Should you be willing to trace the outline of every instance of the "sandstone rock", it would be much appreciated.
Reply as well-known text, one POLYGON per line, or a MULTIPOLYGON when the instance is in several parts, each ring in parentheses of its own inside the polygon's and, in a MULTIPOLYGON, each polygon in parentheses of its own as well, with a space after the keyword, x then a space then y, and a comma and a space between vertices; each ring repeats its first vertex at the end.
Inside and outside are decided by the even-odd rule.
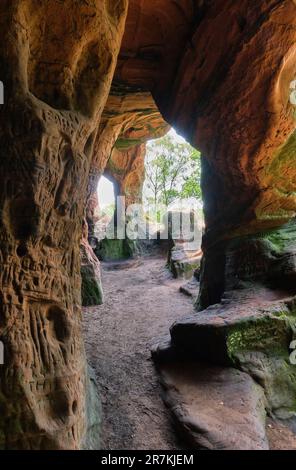
MULTIPOLYGON (((198 306, 203 309, 222 300, 222 305, 174 327, 172 331, 173 342, 202 358, 231 364, 246 371, 264 386, 270 414, 292 420, 295 409, 295 373, 288 361, 288 340, 293 337, 294 308, 279 300, 295 294, 295 246, 293 242, 293 223, 283 227, 296 213, 295 186, 295 105, 290 95, 295 81, 295 1, 263 0, 259 2, 224 0, 211 1, 167 0, 75 1, 2 0, 0 7, 0 68, 5 88, 5 104, 0 106, 1 191, 0 244, 1 275, 0 335, 7 352, 7 361, 0 371, 0 447, 7 449, 79 449, 85 440, 87 414, 85 398, 88 382, 81 330, 81 294, 80 257, 81 223, 86 212, 92 238, 97 204, 94 195, 98 181, 110 158, 130 162, 129 155, 150 138, 163 135, 172 124, 202 153, 202 182, 206 224, 198 306)), ((130 174, 126 167, 123 191, 132 193, 140 181, 138 168, 130 174)))
POLYGON ((293 218, 289 223, 277 228, 256 234, 220 241, 211 250, 206 252, 202 261, 200 277, 201 285, 197 306, 201 311, 212 304, 219 303, 224 292, 248 288, 255 283, 271 288, 275 291, 279 291, 279 295, 289 295, 295 293, 296 261, 296 244, 295 240, 296 230, 295 220, 293 218))
POLYGON ((138 252, 137 248, 137 244, 135 241, 127 239, 110 239, 106 238, 101 240, 96 249, 96 253, 99 259, 103 261, 115 261, 122 260, 134 257, 138 252))
POLYGON ((1 178, 0 243, 1 275, 0 336, 4 345, 6 361, 0 369, 0 449, 80 449, 85 439, 87 415, 85 396, 88 382, 81 326, 81 286, 79 245, 93 141, 103 108, 108 96, 123 32, 128 1, 116 1, 118 10, 108 12, 103 1, 79 2, 75 0, 37 2, 33 0, 3 0, 0 5, 0 28, 1 32, 0 61, 1 79, 5 85, 5 104, 0 106, 1 178))
POLYGON ((265 450, 269 448, 265 428, 265 399, 263 389, 253 381, 249 375, 232 368, 210 367, 200 363, 192 362, 180 363, 162 364, 159 368, 162 383, 165 389, 164 400, 171 411, 181 432, 194 448, 213 450, 265 450))
POLYGON ((267 434, 270 447, 271 450, 296 450, 296 436, 294 432, 288 426, 284 424, 280 421, 276 421, 269 418, 267 421, 267 434))
POLYGON ((89 181, 87 203, 87 219, 91 238, 94 234, 94 227, 98 219, 98 211, 97 188, 101 175, 105 172, 115 184, 116 196, 126 196, 126 205, 141 202, 141 193, 144 177, 145 144, 149 139, 161 137, 167 133, 170 128, 161 115, 150 92, 146 90, 114 81, 106 104, 103 113, 97 137, 94 143, 93 156, 89 181))
POLYGON ((101 429, 102 419, 102 409, 100 399, 98 395, 98 387, 93 369, 88 365, 88 370, 86 390, 86 408, 87 412, 86 419, 86 432, 84 440, 81 446, 83 450, 99 450, 100 448, 101 429))
POLYGON ((143 185, 145 178, 145 164, 146 144, 141 144, 126 150, 122 150, 114 149, 109 159, 105 170, 105 174, 110 175, 111 179, 115 180, 118 188, 117 195, 125 197, 126 208, 133 204, 142 204, 142 195, 143 185))
POLYGON ((197 280, 195 276, 192 276, 192 278, 190 280, 180 287, 180 292, 195 299, 197 298, 199 290, 199 286, 200 284, 198 280, 197 280))
POLYGON ((261 292, 258 298, 254 300, 254 292, 250 293, 251 299, 241 299, 238 307, 238 298, 227 301, 224 304, 210 307, 206 310, 176 323, 171 330, 172 343, 190 356, 215 364, 226 365, 232 365, 250 374, 256 382, 262 386, 266 395, 269 415, 285 420, 294 419, 296 411, 295 404, 295 396, 296 370, 290 359, 291 352, 289 347, 294 334, 296 324, 295 299, 284 300, 276 302, 268 298, 269 291, 261 292), (262 300, 264 292, 267 299, 262 300))
POLYGON ((103 292, 101 280, 101 274, 100 263, 88 241, 88 228, 87 223, 88 222, 84 221, 83 228, 83 235, 80 246, 81 262, 81 272, 82 284, 81 288, 82 292, 82 306, 90 306, 101 305, 103 302, 103 292))
POLYGON ((167 235, 170 242, 170 246, 168 256, 168 266, 175 278, 179 278, 190 279, 193 275, 195 271, 199 270, 202 254, 200 248, 201 244, 202 228, 201 221, 196 212, 192 210, 190 211, 170 210, 164 217, 164 231, 167 231, 167 235))
POLYGON ((190 279, 195 271, 199 268, 201 260, 201 252, 195 251, 191 251, 184 249, 184 245, 177 242, 170 252, 169 261, 169 267, 175 278, 190 279))
POLYGON ((202 180, 206 228, 203 244, 204 255, 199 304, 200 310, 220 301, 225 288, 225 241, 280 226, 295 216, 295 200, 294 195, 295 167, 293 157, 293 150, 295 146, 295 108, 291 99, 291 85, 295 78, 295 4, 288 0, 280 2, 261 1, 259 5, 245 0, 241 2, 219 0, 215 2, 190 2, 182 0, 177 3, 161 0, 139 4, 135 0, 131 0, 125 33, 115 75, 117 80, 151 90, 164 117, 194 146, 200 149, 202 154, 202 180), (178 34, 176 34, 175 18, 178 18, 178 34), (156 17, 160 28, 154 28, 156 17), (138 27, 139 23, 145 25, 144 29, 138 27))

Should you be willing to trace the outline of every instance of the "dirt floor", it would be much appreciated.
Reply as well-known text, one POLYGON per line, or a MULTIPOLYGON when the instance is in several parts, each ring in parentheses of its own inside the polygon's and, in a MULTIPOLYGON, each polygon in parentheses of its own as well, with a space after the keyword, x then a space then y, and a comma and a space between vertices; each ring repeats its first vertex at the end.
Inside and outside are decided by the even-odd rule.
POLYGON ((182 445, 176 438, 170 416, 161 398, 161 391, 156 372, 150 357, 150 346, 157 337, 168 334, 171 323, 193 311, 192 300, 179 292, 179 287, 185 282, 172 279, 165 268, 165 258, 158 257, 144 258, 134 264, 112 265, 106 263, 102 265, 105 302, 101 307, 84 308, 84 327, 88 360, 95 370, 103 407, 102 449, 160 449, 164 450, 181 449, 182 445))

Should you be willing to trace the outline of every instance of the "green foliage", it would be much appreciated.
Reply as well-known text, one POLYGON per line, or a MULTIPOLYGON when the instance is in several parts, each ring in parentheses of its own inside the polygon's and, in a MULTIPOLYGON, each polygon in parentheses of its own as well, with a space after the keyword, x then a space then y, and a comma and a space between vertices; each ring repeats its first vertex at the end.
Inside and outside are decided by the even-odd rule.
POLYGON ((146 184, 150 195, 147 199, 155 204, 164 204, 167 206, 178 199, 189 198, 201 199, 200 176, 201 172, 200 153, 185 142, 181 143, 177 142, 172 135, 168 134, 164 137, 152 142, 148 145, 146 160, 146 184))

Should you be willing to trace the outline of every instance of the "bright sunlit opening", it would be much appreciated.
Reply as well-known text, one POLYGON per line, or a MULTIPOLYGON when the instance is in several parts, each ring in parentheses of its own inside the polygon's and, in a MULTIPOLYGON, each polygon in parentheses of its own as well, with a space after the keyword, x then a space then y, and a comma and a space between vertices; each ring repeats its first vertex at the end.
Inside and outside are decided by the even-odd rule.
POLYGON ((186 143, 186 141, 182 136, 178 134, 174 128, 171 128, 171 129, 168 134, 168 135, 172 137, 173 140, 177 143, 186 143))
POLYGON ((115 199, 114 186, 112 182, 107 178, 103 176, 102 176, 99 183, 98 188, 98 195, 100 206, 103 208, 115 204, 115 199))

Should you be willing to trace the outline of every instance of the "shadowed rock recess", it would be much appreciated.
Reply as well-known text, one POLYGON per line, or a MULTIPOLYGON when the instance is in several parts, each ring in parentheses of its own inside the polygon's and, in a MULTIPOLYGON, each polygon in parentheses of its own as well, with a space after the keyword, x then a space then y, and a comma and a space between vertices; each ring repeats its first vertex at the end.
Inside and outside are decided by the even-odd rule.
POLYGON ((294 0, 96 0, 80 1, 0 0, 0 77, 5 89, 5 102, 0 107, 0 337, 5 349, 5 364, 0 366, 0 449, 68 449, 99 448, 101 413, 93 374, 87 366, 81 327, 81 303, 92 305, 103 302, 99 263, 93 251, 94 228, 99 203, 96 191, 99 179, 104 172, 116 182, 118 194, 125 195, 129 203, 140 202, 144 175, 145 142, 165 135, 171 125, 201 152, 205 229, 199 278, 200 288, 194 313, 172 325, 170 337, 156 341, 153 353, 165 391, 165 399, 182 433, 193 447, 216 449, 245 449, 296 448, 296 367, 291 360, 291 343, 296 337, 296 164, 295 97, 291 100, 296 78, 296 5, 294 0))

